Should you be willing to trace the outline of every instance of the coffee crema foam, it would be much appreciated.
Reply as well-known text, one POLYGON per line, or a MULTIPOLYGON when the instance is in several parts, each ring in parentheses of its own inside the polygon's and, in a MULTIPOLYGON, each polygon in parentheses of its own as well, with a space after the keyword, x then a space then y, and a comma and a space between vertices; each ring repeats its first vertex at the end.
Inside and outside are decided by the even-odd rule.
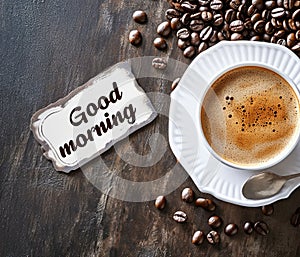
POLYGON ((276 73, 270 70, 261 67, 253 66, 246 66, 233 69, 223 75, 214 82, 208 91, 203 101, 201 113, 201 118, 202 128, 207 141, 214 151, 224 159, 232 163, 245 166, 258 166, 269 161, 285 150, 297 135, 299 128, 300 113, 299 101, 293 89, 286 80, 276 73))

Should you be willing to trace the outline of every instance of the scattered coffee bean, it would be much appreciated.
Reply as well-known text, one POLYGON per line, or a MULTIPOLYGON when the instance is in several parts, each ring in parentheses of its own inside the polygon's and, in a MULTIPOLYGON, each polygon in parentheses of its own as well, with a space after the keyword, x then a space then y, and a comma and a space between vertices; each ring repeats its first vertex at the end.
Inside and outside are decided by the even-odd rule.
POLYGON ((210 8, 215 11, 218 11, 222 9, 223 7, 223 2, 220 0, 212 0, 210 3, 210 8))
POLYGON ((181 223, 182 223, 186 222, 187 218, 187 216, 185 212, 181 211, 176 211, 173 216, 173 218, 176 222, 181 223))
POLYGON ((189 24, 190 20, 191 20, 190 15, 189 13, 187 13, 183 14, 183 15, 180 20, 181 20, 182 24, 187 25, 189 24))
POLYGON ((190 33, 188 29, 184 28, 183 28, 177 31, 177 38, 184 40, 188 39, 190 37, 190 33))
POLYGON ((139 11, 135 11, 133 14, 133 19, 135 22, 140 23, 142 24, 147 22, 147 16, 146 12, 142 11, 143 10, 137 10, 139 11))
POLYGON ((239 33, 233 33, 230 38, 232 41, 238 40, 242 40, 243 39, 243 35, 239 33))
POLYGON ((207 239, 209 243, 214 245, 219 243, 220 241, 220 236, 218 232, 214 231, 210 231, 207 235, 207 239))
POLYGON ((183 55, 187 58, 191 58, 195 55, 196 51, 195 47, 193 46, 188 46, 185 50, 184 48, 183 55))
POLYGON ((220 227, 222 223, 222 219, 218 216, 214 215, 215 216, 211 216, 208 220, 208 225, 212 227, 212 228, 216 228, 220 227))
POLYGON ((286 13, 285 14, 285 9, 281 7, 280 7, 273 9, 271 12, 271 16, 274 18, 280 18, 284 17, 286 13))
POLYGON ((190 41, 193 46, 199 46, 199 45, 201 41, 198 33, 194 32, 192 34, 191 32, 190 41))
POLYGON ((213 14, 211 12, 207 11, 203 11, 201 14, 201 17, 203 21, 207 22, 212 20, 213 18, 213 14))
POLYGON ((297 208, 293 215, 292 215, 290 220, 291 226, 292 224, 295 228, 296 227, 300 225, 300 207, 298 208, 297 208))
MULTIPOLYGON (((195 204, 196 206, 204 208, 206 210, 210 211, 214 211, 216 209, 216 205, 215 204, 212 200, 203 198, 197 198, 195 202, 195 204)), ((202 42, 200 45, 201 46, 202 42)))
POLYGON ((180 49, 183 50, 190 45, 190 41, 186 40, 183 40, 179 38, 177 44, 180 49))
POLYGON ((204 41, 208 40, 212 34, 213 32, 213 30, 211 26, 207 26, 207 27, 203 29, 200 33, 200 39, 204 41))
POLYGON ((290 33, 287 37, 287 46, 290 48, 295 45, 297 41, 296 38, 295 33, 290 33))
POLYGON ((182 14, 178 11, 174 9, 167 9, 165 13, 165 17, 170 20, 173 18, 177 18, 181 17, 182 14))
POLYGON ((180 30, 178 29, 182 28, 182 24, 179 18, 172 18, 170 22, 170 26, 172 30, 180 30))
POLYGON ((158 196, 155 201, 155 207, 160 210, 161 210, 165 207, 166 203, 166 200, 165 196, 158 196))
POLYGON ((155 47, 159 50, 165 50, 167 48, 167 44, 165 40, 166 39, 160 38, 162 37, 158 37, 154 39, 153 43, 155 47))
POLYGON ((204 237, 205 235, 203 231, 196 231, 193 235, 192 239, 192 243, 195 244, 197 244, 198 245, 203 243, 204 237))
POLYGON ((131 32, 130 30, 129 37, 129 41, 132 45, 137 46, 142 42, 142 37, 141 33, 137 30, 132 30, 131 32))
POLYGON ((238 226, 236 224, 232 223, 228 224, 227 224, 224 229, 224 233, 229 236, 233 236, 233 235, 237 234, 238 230, 238 226))
POLYGON ((159 36, 167 37, 171 32, 171 27, 169 22, 167 21, 166 21, 162 22, 162 23, 158 25, 157 30, 157 34, 161 35, 159 36))
POLYGON ((159 58, 154 58, 152 61, 152 65, 155 69, 159 69, 161 70, 166 68, 167 66, 167 61, 165 59, 161 58, 157 57, 159 58))
POLYGON ((251 234, 253 232, 254 228, 254 224, 251 222, 248 221, 244 223, 244 227, 243 228, 245 233, 247 234, 251 234))
POLYGON ((193 201, 194 197, 194 191, 190 188, 184 188, 182 191, 181 195, 181 199, 186 202, 190 202, 189 203, 193 201))
POLYGON ((259 221, 255 223, 254 226, 254 230, 259 234, 264 236, 268 234, 269 233, 269 229, 267 224, 266 223, 262 221, 259 221))
POLYGON ((172 82, 171 88, 172 92, 177 86, 178 85, 181 78, 179 78, 181 77, 177 78, 172 82))
POLYGON ((274 210, 274 208, 272 204, 263 206, 262 207, 261 209, 263 214, 267 216, 269 216, 273 214, 274 210))

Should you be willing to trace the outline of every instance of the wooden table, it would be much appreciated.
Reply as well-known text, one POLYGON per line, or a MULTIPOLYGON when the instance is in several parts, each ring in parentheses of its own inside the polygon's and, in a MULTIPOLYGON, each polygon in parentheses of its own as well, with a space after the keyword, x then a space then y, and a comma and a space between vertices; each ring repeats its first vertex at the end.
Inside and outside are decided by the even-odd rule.
MULTIPOLYGON (((79 169, 68 175, 55 171, 51 163, 43 157, 40 147, 29 130, 30 118, 35 111, 57 100, 105 69, 121 61, 140 56, 168 56, 187 64, 188 60, 182 57, 181 51, 177 48, 174 35, 167 40, 169 47, 167 52, 157 51, 152 45, 156 27, 164 18, 164 11, 169 6, 166 1, 151 0, 147 1, 103 0, 96 1, 86 0, 61 1, 57 0, 6 1, 2 0, 0 8, 1 25, 0 35, 1 63, 0 68, 1 92, 0 219, 0 256, 7 257, 44 256, 148 256, 188 256, 283 257, 300 257, 300 229, 290 225, 290 217, 299 205, 300 190, 296 190, 289 199, 280 201, 274 204, 275 211, 272 216, 264 216, 259 208, 246 208, 223 202, 200 192, 189 177, 176 189, 167 196, 168 205, 162 212, 155 209, 153 201, 143 202, 127 202, 116 199, 104 194, 90 183, 79 169), (221 243, 215 247, 206 242, 199 246, 191 245, 191 237, 196 228, 208 232, 207 220, 211 213, 181 201, 180 196, 183 187, 192 187, 198 197, 208 197, 215 200, 217 207, 215 213, 223 218, 224 223, 235 222, 240 226, 239 233, 230 239, 221 230, 221 243), (264 237, 257 234, 247 235, 242 231, 241 226, 246 220, 267 222, 271 230, 270 234, 264 237), (129 44, 127 40, 129 31, 137 27, 144 36, 142 45, 137 48, 129 44), (145 26, 134 23, 131 18, 133 11, 143 9, 148 13, 149 21, 145 26), (172 214, 179 209, 185 209, 190 219, 186 224, 177 224, 172 219, 172 214)), ((169 147, 162 159, 151 167, 141 168, 124 164, 113 148, 102 156, 107 166, 119 176, 134 181, 150 181, 164 176, 177 162, 169 147)), ((155 131, 168 138, 168 118, 160 115, 155 121, 130 137, 130 145, 138 154, 147 154, 150 150, 148 139, 155 131)), ((142 79, 138 81, 146 92, 161 92, 169 95, 171 82, 162 78, 160 79, 142 79)), ((124 153, 129 143, 121 143, 119 147, 124 153)))

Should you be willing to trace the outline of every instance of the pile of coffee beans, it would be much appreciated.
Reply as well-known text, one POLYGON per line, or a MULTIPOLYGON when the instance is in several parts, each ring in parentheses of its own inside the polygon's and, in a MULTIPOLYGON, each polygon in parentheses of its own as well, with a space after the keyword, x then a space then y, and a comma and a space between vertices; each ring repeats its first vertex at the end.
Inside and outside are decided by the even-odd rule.
POLYGON ((164 38, 168 37, 173 29, 176 34, 178 47, 183 51, 183 55, 188 58, 192 58, 216 43, 223 40, 245 40, 262 41, 274 43, 286 46, 299 55, 300 55, 300 0, 294 0, 222 0, 167 0, 172 8, 166 10, 165 14, 166 20, 157 26, 157 32, 159 37, 154 40, 154 46, 161 50, 166 49, 167 45, 164 38))
MULTIPOLYGON (((211 228, 212 230, 208 231, 206 235, 204 231, 200 230, 196 230, 192 236, 191 242, 196 245, 199 245, 203 243, 205 238, 209 244, 215 245, 220 242, 221 234, 220 228, 222 227, 223 221, 221 217, 215 214, 208 218, 207 223, 211 228)), ((194 203, 196 207, 200 207, 206 211, 210 212, 214 212, 216 209, 216 205, 211 199, 203 198, 195 198, 195 192, 190 188, 184 188, 181 193, 181 200, 187 203, 194 203)), ((253 231, 262 236, 269 234, 270 230, 266 222, 260 220, 255 222, 249 221, 245 221, 243 224, 243 230, 245 234, 249 235, 253 233, 253 231)), ((231 237, 237 234, 239 230, 238 224, 233 223, 227 223, 224 227, 223 231, 225 235, 231 237)), ((172 217, 175 222, 180 223, 184 223, 188 221, 188 214, 181 210, 179 210, 174 213, 172 217)), ((292 216, 290 221, 292 225, 296 227, 300 225, 300 207, 295 210, 292 216)), ((167 201, 165 196, 158 196, 155 202, 155 207, 160 210, 164 209, 167 201)), ((262 214, 268 216, 272 215, 274 212, 274 208, 273 204, 269 204, 261 207, 262 214)))

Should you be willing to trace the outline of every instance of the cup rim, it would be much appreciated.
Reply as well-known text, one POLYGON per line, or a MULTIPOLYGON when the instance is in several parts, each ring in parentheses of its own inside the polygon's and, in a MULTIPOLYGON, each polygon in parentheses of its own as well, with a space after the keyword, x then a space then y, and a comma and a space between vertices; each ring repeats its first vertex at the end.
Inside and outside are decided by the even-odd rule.
POLYGON ((273 72, 274 72, 281 77, 290 85, 294 92, 298 100, 300 110, 300 90, 296 84, 285 74, 273 67, 260 63, 250 62, 245 63, 240 63, 233 65, 229 66, 225 69, 218 73, 210 82, 205 89, 204 93, 201 97, 199 104, 198 112, 198 118, 200 126, 200 136, 206 148, 217 160, 226 165, 233 168, 244 170, 264 170, 269 168, 278 164, 288 157, 298 144, 300 140, 300 126, 298 126, 296 133, 295 139, 293 141, 289 142, 289 146, 285 148, 281 151, 273 158, 265 162, 260 165, 243 165, 228 161, 218 154, 210 145, 207 141, 203 131, 202 123, 201 119, 202 111, 202 104, 207 93, 211 87, 215 82, 217 80, 223 75, 232 70, 242 67, 257 67, 264 68, 273 72))

